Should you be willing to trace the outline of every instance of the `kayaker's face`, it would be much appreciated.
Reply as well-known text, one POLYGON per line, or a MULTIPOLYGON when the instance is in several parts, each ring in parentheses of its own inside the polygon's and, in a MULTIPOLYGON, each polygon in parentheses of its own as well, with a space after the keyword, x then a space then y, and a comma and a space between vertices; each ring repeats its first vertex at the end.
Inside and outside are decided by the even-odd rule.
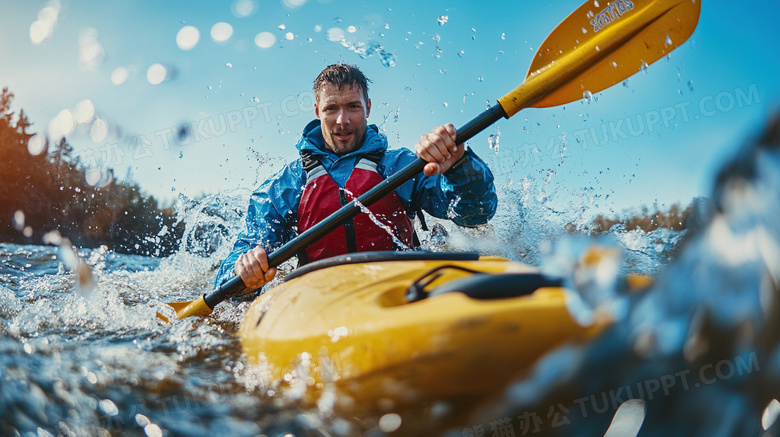
POLYGON ((323 136, 327 147, 338 155, 343 155, 351 152, 361 147, 365 138, 367 127, 367 119, 370 113, 371 105, 370 99, 366 102, 362 89, 358 86, 345 85, 340 88, 327 82, 317 95, 317 101, 315 105, 315 114, 320 119, 323 136))

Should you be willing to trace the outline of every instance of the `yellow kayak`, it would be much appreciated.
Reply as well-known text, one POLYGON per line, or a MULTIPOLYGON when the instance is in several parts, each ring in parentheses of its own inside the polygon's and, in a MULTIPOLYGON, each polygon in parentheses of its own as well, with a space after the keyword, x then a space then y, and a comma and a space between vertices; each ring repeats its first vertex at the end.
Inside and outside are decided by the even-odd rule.
POLYGON ((289 387, 305 399, 318 400, 325 390, 335 391, 335 408, 345 410, 356 407, 387 411, 423 405, 434 401, 478 400, 494 393, 527 370, 541 356, 563 342, 591 337, 599 328, 578 326, 566 309, 564 292, 559 280, 545 278, 533 267, 496 257, 480 257, 474 254, 410 252, 400 253, 376 252, 347 255, 310 264, 292 273, 284 283, 259 296, 246 312, 239 333, 247 360, 262 369, 267 383, 274 387, 289 387))

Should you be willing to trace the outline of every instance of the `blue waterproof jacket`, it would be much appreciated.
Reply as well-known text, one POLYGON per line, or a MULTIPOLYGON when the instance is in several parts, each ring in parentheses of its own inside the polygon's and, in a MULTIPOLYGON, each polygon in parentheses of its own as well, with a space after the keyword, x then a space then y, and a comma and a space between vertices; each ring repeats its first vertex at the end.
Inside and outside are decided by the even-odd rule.
MULTIPOLYGON (((456 168, 452 168, 442 175, 427 177, 422 173, 396 190, 411 218, 420 209, 437 218, 449 219, 458 225, 470 227, 485 224, 494 214, 498 205, 491 170, 472 150, 466 149, 467 158, 456 168)), ((257 245, 264 247, 269 253, 294 237, 301 194, 306 181, 306 175, 300 158, 287 165, 267 180, 252 194, 246 217, 246 226, 240 233, 230 254, 221 264, 215 280, 215 288, 235 276, 234 269, 238 257, 257 245)), ((299 151, 310 151, 322 164, 338 186, 343 187, 358 162, 364 155, 379 151, 385 152, 377 167, 379 174, 385 179, 416 159, 416 154, 406 148, 389 150, 386 137, 379 133, 375 125, 368 126, 365 139, 361 148, 343 156, 338 156, 326 148, 319 120, 314 120, 305 127, 302 138, 297 145, 299 151)))

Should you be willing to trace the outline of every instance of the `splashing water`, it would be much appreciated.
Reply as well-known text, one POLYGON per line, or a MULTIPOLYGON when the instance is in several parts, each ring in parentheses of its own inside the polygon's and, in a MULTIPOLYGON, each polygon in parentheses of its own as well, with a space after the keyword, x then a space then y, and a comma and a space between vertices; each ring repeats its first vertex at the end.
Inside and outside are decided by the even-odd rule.
POLYGON ((357 197, 354 196, 349 190, 343 189, 350 196, 354 198, 353 203, 356 206, 360 208, 361 212, 367 214, 367 215, 371 221, 390 236, 391 236, 394 245, 402 250, 411 250, 412 248, 403 243, 400 239, 398 239, 392 229, 387 225, 381 221, 364 205, 358 201, 357 197))
POLYGON ((113 253, 104 248, 77 251, 55 233, 47 234, 47 240, 60 248, 0 244, 0 378, 2 386, 0 429, 3 434, 19 433, 80 435, 158 433, 205 435, 227 432, 233 435, 256 435, 262 430, 302 428, 291 419, 269 420, 267 414, 275 408, 261 397, 248 394, 242 383, 224 371, 241 363, 238 341, 233 334, 248 303, 225 301, 208 320, 189 319, 162 327, 154 314, 169 311, 163 302, 189 301, 210 290, 216 266, 225 255, 242 224, 248 193, 210 196, 198 202, 180 196, 177 208, 181 220, 187 223, 179 253, 163 259, 113 253), (251 410, 248 416, 214 420, 226 404, 251 410))
POLYGON ((499 147, 500 131, 498 126, 496 126, 496 130, 494 134, 490 134, 488 138, 488 142, 489 148, 495 152, 497 155, 499 152, 499 147))
POLYGON ((395 66, 397 61, 396 56, 383 48, 382 45, 375 41, 371 41, 367 44, 363 42, 359 42, 355 43, 347 41, 342 32, 339 36, 334 37, 333 41, 338 42, 344 47, 358 54, 362 59, 366 59, 374 54, 378 55, 379 59, 383 66, 390 68, 395 66))

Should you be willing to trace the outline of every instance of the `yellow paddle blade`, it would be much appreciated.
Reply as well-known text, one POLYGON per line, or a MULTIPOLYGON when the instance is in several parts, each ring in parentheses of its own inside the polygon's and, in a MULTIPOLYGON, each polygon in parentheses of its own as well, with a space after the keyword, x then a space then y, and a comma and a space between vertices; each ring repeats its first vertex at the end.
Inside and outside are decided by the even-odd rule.
POLYGON ((624 80, 667 54, 687 40, 693 32, 698 22, 701 6, 700 0, 625 0, 605 1, 589 0, 558 25, 547 38, 536 53, 524 83, 498 101, 509 117, 525 107, 549 107, 569 103, 583 98, 586 92, 596 93, 624 80))
MULTIPOLYGON (((174 302, 166 304, 175 310, 178 319, 182 319, 195 316, 200 317, 204 317, 210 315, 213 310, 206 304, 205 300, 202 296, 200 299, 194 301, 182 302, 174 302)), ((169 319, 165 316, 157 312, 156 317, 166 323, 170 323, 169 319)))

